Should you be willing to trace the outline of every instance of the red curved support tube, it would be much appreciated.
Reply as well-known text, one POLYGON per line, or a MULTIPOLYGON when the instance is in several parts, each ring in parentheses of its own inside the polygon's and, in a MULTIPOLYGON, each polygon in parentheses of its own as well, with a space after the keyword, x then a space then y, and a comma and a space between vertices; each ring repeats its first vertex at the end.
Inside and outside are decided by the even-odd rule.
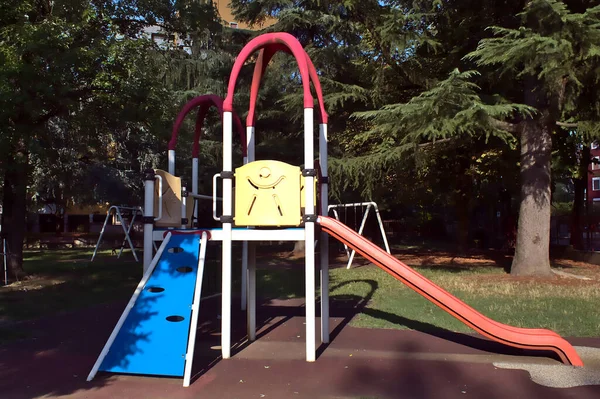
POLYGON ((295 37, 288 33, 276 32, 278 33, 268 33, 257 37, 252 40, 242 49, 235 62, 229 80, 227 96, 224 101, 223 106, 224 111, 233 112, 233 102, 236 82, 242 67, 248 58, 256 51, 264 48, 270 45, 282 45, 288 48, 296 60, 299 68, 303 87, 304 97, 304 108, 313 108, 314 104, 310 89, 309 70, 306 53, 299 41, 295 37))
MULTIPOLYGON (((251 88, 249 112, 246 121, 246 126, 255 126, 255 115, 256 103, 262 78, 270 61, 275 54, 280 51, 290 53, 290 49, 284 45, 280 44, 272 44, 264 47, 260 52, 255 66, 251 88)), ((323 97, 320 82, 313 63, 308 54, 304 51, 306 61, 308 65, 310 79, 315 88, 319 104, 320 116, 320 123, 325 124, 327 123, 328 116, 325 110, 323 97)))
MULTIPOLYGON (((199 155, 200 139, 204 120, 207 114, 210 107, 205 107, 201 106, 198 111, 195 128, 194 143, 193 142, 192 157, 196 159, 199 155)), ((247 157, 247 144, 245 130, 240 119, 234 111, 233 116, 233 122, 237 131, 238 131, 240 135, 240 139, 242 143, 242 153, 243 157, 247 157)), ((219 110, 222 119, 222 106, 219 110)))
POLYGON ((205 118, 208 113, 210 107, 200 106, 197 114, 195 127, 192 154, 192 158, 198 158, 199 154, 199 150, 200 146, 199 145, 203 124, 205 118))
MULTIPOLYGON (((196 120, 194 141, 193 146, 192 157, 197 158, 199 154, 199 141, 204 120, 211 106, 216 107, 222 118, 223 110, 223 100, 218 95, 204 95, 194 98, 184 105, 183 109, 179 113, 176 118, 172 131, 172 136, 168 146, 168 150, 175 150, 177 144, 178 132, 187 114, 197 107, 199 108, 196 120)), ((247 157, 247 145, 245 131, 238 116, 234 113, 233 121, 240 136, 243 157, 247 157)))

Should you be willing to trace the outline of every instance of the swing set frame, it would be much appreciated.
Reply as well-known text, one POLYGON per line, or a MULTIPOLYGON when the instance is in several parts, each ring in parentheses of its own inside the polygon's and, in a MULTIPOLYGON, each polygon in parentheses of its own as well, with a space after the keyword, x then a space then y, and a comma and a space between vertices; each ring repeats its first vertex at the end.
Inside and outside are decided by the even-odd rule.
MULTIPOLYGON (((362 235, 369 214, 372 208, 374 212, 375 212, 383 241, 388 254, 391 254, 390 248, 377 204, 371 201, 369 202, 341 204, 333 204, 328 206, 328 212, 333 212, 335 218, 341 222, 347 222, 340 220, 338 209, 343 209, 354 208, 356 216, 356 209, 361 207, 361 209, 366 207, 358 232, 359 235, 362 235)), ((344 248, 348 258, 348 262, 346 268, 350 270, 355 254, 355 250, 350 251, 349 247, 344 243, 344 248)))
POLYGON ((107 211, 106 217, 95 248, 90 261, 94 261, 98 250, 101 244, 104 233, 109 220, 111 217, 116 216, 118 222, 122 227, 124 235, 123 241, 117 256, 118 259, 121 256, 126 244, 128 244, 136 261, 139 261, 135 248, 130 236, 131 230, 135 223, 136 217, 143 217, 143 209, 140 207, 121 206, 113 205, 107 211), (122 215, 122 211, 126 211, 131 212, 132 216, 128 225, 122 215))

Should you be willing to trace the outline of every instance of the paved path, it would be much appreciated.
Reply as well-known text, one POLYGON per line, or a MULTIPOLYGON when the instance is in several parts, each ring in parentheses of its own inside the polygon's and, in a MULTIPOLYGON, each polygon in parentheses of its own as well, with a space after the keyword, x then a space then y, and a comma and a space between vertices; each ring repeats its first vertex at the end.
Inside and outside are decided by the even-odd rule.
MULTIPOLYGON (((304 323, 302 301, 274 301, 260 307, 258 321, 261 327, 258 341, 249 345, 244 339, 244 321, 242 312, 235 312, 233 341, 237 343, 232 360, 220 361, 219 323, 216 316, 219 303, 218 299, 202 309, 194 369, 195 377, 191 388, 182 388, 180 379, 100 374, 92 383, 84 381, 125 304, 117 303, 63 315, 26 324, 32 338, 0 346, 0 397, 4 399, 37 398, 144 398, 148 399, 209 398, 381 398, 481 398, 490 399, 513 398, 600 398, 600 386, 582 386, 568 389, 550 388, 534 383, 526 371, 496 368, 493 363, 525 362, 543 365, 557 365, 557 361, 543 356, 529 357, 530 353, 505 347, 477 337, 435 329, 428 332, 360 329, 347 326, 353 311, 332 308, 333 342, 326 348, 322 348, 316 363, 304 362, 304 323)), ((574 344, 600 348, 600 339, 571 339, 574 344)))

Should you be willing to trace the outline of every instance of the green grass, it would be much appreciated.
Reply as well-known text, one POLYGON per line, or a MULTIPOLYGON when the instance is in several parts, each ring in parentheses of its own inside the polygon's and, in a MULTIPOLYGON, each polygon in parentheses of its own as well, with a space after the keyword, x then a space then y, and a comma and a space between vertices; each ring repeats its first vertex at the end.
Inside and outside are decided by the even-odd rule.
MULTIPOLYGON (((457 269, 414 267, 417 271, 485 315, 500 322, 519 327, 538 328, 549 328, 565 336, 598 336, 600 332, 600 312, 597 307, 600 302, 600 284, 585 284, 579 287, 555 285, 547 282, 519 282, 505 279, 506 274, 498 267, 484 267, 457 269)), ((330 295, 332 302, 365 305, 361 312, 352 320, 351 325, 358 327, 429 330, 439 328, 460 332, 473 332, 470 328, 375 266, 364 266, 351 269, 339 268, 330 270, 330 295)), ((304 297, 304 274, 302 269, 294 270, 258 270, 258 295, 267 293, 278 298, 304 297)))
POLYGON ((126 297, 131 293, 141 277, 141 264, 134 261, 129 253, 117 261, 106 252, 100 253, 95 262, 90 262, 91 251, 65 250, 66 251, 26 252, 24 269, 33 278, 15 283, 9 287, 0 289, 0 318, 7 320, 23 320, 75 309, 126 297))
MULTIPOLYGON (((549 328, 565 336, 598 336, 600 329, 600 312, 597 307, 600 300, 600 284, 587 284, 579 287, 555 285, 551 283, 529 282, 522 282, 500 279, 504 274, 500 269, 489 267, 454 271, 444 269, 414 268, 419 272, 483 314, 502 323, 520 327, 539 328, 549 328)), ((374 266, 369 266, 349 270, 337 269, 331 271, 331 298, 341 297, 364 298, 368 301, 364 310, 352 321, 352 325, 360 327, 383 328, 415 328, 422 329, 439 327, 458 332, 472 332, 468 327, 401 283, 374 266)))
MULTIPOLYGON (((24 269, 31 278, 14 284, 8 287, 0 287, 0 321, 7 322, 32 319, 61 312, 89 307, 93 305, 120 300, 128 300, 142 277, 142 262, 136 262, 131 254, 127 251, 118 259, 109 251, 100 251, 93 263, 89 261, 94 250, 68 249, 70 250, 28 251, 24 254, 24 269)), ((205 269, 205 280, 208 284, 203 287, 203 292, 208 295, 214 292, 218 273, 217 267, 205 269)), ((5 335, 0 330, 0 336, 5 335)))
POLYGON ((0 328, 0 345, 7 343, 14 340, 23 339, 29 337, 28 332, 21 328, 10 327, 12 328, 0 328))
MULTIPOLYGON (((600 329, 600 284, 596 282, 582 282, 575 285, 562 285, 549 282, 519 281, 508 279, 500 267, 479 266, 472 268, 417 267, 416 270, 485 315, 500 322, 520 327, 549 328, 565 336, 598 336, 600 329)), ((92 250, 60 250, 62 251, 26 252, 25 270, 35 278, 7 287, 0 287, 0 343, 26 336, 27 332, 3 323, 34 318, 87 307, 102 303, 128 299, 141 278, 141 263, 134 262, 131 254, 125 253, 119 261, 107 251, 101 252, 94 262, 89 262, 92 250)), ((330 290, 332 303, 338 307, 358 306, 361 310, 353 319, 351 325, 372 328, 418 329, 423 331, 439 328, 460 332, 472 332, 469 328, 396 280, 375 266, 363 266, 351 269, 339 268, 330 270, 330 290)), ((260 298, 292 298, 304 296, 304 271, 302 259, 291 262, 297 265, 283 269, 272 266, 279 261, 263 257, 272 265, 267 268, 257 270, 257 290, 260 298)), ((208 294, 210 290, 216 291, 220 288, 218 257, 220 252, 215 245, 208 252, 212 267, 207 268, 212 288, 203 291, 208 294)), ((234 263, 234 292, 239 292, 239 258, 234 263)))

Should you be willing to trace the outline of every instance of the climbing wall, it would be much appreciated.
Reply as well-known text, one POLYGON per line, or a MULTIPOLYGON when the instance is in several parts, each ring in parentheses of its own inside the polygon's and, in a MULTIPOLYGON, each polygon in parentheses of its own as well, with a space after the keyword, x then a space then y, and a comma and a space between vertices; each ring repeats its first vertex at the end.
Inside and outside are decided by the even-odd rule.
POLYGON ((100 366, 99 370, 111 372, 168 376, 183 376, 190 323, 191 310, 197 275, 200 235, 190 234, 172 235, 155 268, 128 315, 100 366))

